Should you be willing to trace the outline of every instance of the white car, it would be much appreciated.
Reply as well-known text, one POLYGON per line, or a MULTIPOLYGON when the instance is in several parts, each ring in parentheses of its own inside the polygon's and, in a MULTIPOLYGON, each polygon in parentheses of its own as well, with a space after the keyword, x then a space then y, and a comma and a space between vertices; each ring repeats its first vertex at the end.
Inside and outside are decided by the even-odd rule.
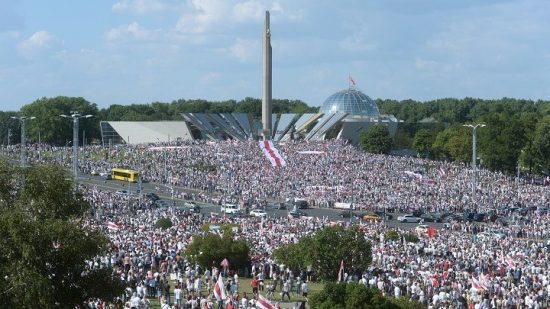
POLYGON ((414 215, 402 215, 404 216, 400 216, 396 219, 400 222, 405 223, 419 223, 423 220, 421 218, 413 216, 414 215))
POLYGON ((248 213, 252 216, 257 217, 263 217, 267 216, 267 213, 265 211, 256 209, 251 211, 248 213))
POLYGON ((119 195, 130 195, 130 192, 126 190, 117 190, 115 193, 119 195))
POLYGON ((238 205, 236 204, 222 204, 221 208, 221 212, 227 214, 236 214, 240 212, 240 209, 238 205))

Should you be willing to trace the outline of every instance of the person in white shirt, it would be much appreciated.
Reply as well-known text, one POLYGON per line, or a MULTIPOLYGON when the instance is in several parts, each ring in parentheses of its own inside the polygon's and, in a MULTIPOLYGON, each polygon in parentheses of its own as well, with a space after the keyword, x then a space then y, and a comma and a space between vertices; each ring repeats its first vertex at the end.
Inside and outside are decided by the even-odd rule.
POLYGON ((247 297, 246 292, 244 292, 242 297, 240 301, 241 303, 241 308, 248 308, 248 301, 247 297))
POLYGON ((180 307, 181 307, 182 291, 182 290, 180 286, 181 285, 177 285, 175 289, 174 288, 174 293, 175 303, 180 307))

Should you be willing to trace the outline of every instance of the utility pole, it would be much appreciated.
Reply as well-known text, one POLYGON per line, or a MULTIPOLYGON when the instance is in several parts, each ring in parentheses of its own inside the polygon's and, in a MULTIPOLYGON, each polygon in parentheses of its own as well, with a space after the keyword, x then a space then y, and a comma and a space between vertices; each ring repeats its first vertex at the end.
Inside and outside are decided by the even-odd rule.
POLYGON ((482 123, 478 123, 480 124, 473 125, 467 124, 469 125, 463 125, 464 127, 468 127, 472 129, 472 168, 473 172, 472 177, 472 199, 475 200, 477 183, 476 185, 477 179, 477 148, 476 150, 477 144, 477 137, 476 133, 478 128, 485 127, 486 125, 482 123))
POLYGON ((11 119, 16 119, 20 121, 21 129, 21 152, 20 157, 21 163, 21 167, 27 167, 27 158, 26 137, 26 120, 31 120, 37 118, 35 117, 24 117, 26 116, 16 117, 12 116, 11 119))
POLYGON ((81 118, 89 118, 94 115, 82 115, 76 111, 70 111, 70 115, 66 115, 62 114, 61 117, 65 118, 69 118, 73 120, 73 151, 72 170, 75 180, 75 184, 78 177, 78 158, 77 154, 78 150, 78 146, 79 120, 81 118))

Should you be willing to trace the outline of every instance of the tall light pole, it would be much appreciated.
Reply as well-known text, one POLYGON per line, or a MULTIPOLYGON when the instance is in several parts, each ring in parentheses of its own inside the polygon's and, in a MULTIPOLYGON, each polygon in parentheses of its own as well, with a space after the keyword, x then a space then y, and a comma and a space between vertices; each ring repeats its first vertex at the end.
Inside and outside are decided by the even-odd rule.
POLYGON ((478 128, 485 127, 486 125, 482 123, 478 123, 480 124, 470 125, 472 124, 463 125, 464 127, 468 127, 472 129, 472 168, 473 172, 472 177, 472 198, 475 199, 476 192, 477 172, 477 163, 476 165, 477 157, 477 137, 476 133, 478 128))
POLYGON ((35 117, 25 117, 27 116, 15 117, 13 116, 10 118, 19 120, 21 125, 21 153, 20 157, 21 163, 21 167, 26 167, 27 165, 27 159, 26 138, 26 120, 31 120, 37 118, 35 117))
POLYGON ((76 182, 78 175, 78 155, 77 157, 78 146, 79 120, 81 118, 89 118, 93 116, 94 115, 82 115, 78 112, 76 111, 72 111, 71 110, 70 115, 63 115, 65 114, 60 115, 61 117, 66 118, 72 118, 73 122, 73 152, 72 169, 75 181, 76 182))

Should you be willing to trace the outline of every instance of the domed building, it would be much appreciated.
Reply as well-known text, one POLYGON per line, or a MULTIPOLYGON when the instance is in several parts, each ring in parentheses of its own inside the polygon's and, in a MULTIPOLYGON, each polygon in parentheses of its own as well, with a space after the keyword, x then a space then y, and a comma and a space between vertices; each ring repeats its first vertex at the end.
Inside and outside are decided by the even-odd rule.
POLYGON ((336 138, 349 140, 353 144, 358 144, 361 132, 376 124, 382 124, 387 125, 390 133, 393 137, 397 128, 397 119, 391 115, 381 115, 375 101, 353 86, 337 92, 329 96, 320 107, 319 114, 314 115, 310 120, 300 127, 296 127, 296 131, 304 136, 305 140, 320 140, 336 138))
POLYGON ((350 87, 350 88, 337 92, 327 98, 320 109, 320 113, 327 114, 339 112, 346 113, 350 115, 366 116, 374 118, 380 117, 379 111, 375 101, 365 94, 354 87, 350 87))

